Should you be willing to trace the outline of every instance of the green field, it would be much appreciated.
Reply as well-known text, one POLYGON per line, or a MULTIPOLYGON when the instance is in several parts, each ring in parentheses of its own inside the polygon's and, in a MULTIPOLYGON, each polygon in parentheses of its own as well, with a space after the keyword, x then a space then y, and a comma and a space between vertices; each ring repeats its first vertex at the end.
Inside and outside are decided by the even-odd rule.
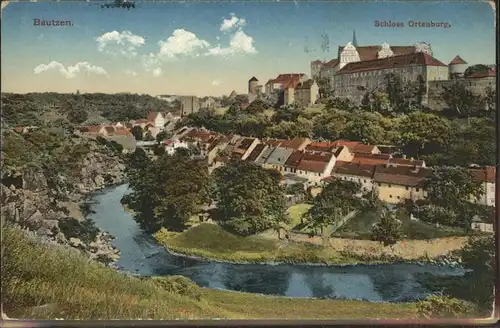
MULTIPOLYGON (((128 276, 95 263, 91 263, 76 251, 60 246, 42 244, 36 239, 15 228, 3 228, 2 261, 1 273, 3 310, 10 318, 41 319, 50 319, 61 318, 69 320, 112 319, 151 319, 158 320, 181 319, 210 319, 214 318, 229 319, 318 319, 397 318, 413 318, 417 316, 415 303, 374 303, 355 301, 292 299, 281 297, 261 296, 244 293, 213 290, 199 287, 183 277, 171 277, 144 279, 128 276)), ((255 242, 249 246, 264 247, 266 245, 255 242)))
MULTIPOLYGON (((404 233, 408 239, 414 239, 418 240, 439 238, 455 236, 465 236, 466 234, 465 230, 460 228, 442 227, 438 227, 422 222, 410 220, 409 215, 403 210, 398 211, 398 218, 402 221, 404 233)), ((364 212, 356 216, 350 220, 336 232, 332 236, 336 237, 358 239, 370 239, 371 237, 372 226, 378 218, 374 212, 364 212)))
POLYGON ((291 223, 287 227, 291 228, 295 227, 301 223, 301 218, 303 214, 307 212, 312 205, 304 203, 301 203, 293 205, 287 209, 291 219, 291 223))

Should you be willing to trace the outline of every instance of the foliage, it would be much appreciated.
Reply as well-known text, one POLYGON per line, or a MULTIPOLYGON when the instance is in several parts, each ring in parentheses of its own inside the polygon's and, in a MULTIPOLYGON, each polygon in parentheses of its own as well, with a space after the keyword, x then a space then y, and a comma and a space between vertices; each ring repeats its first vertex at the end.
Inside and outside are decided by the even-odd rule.
POLYGON ((417 303, 417 310, 419 314, 427 319, 440 318, 459 318, 465 316, 472 311, 470 304, 458 299, 451 298, 446 296, 432 295, 417 303))
POLYGON ((142 141, 143 140, 144 132, 143 128, 139 125, 135 125, 137 126, 132 127, 131 132, 135 139, 135 140, 140 141, 142 141))
POLYGON ((144 140, 145 141, 155 141, 155 137, 153 137, 152 132, 148 130, 145 135, 144 140))
POLYGON ((78 124, 83 122, 87 120, 88 116, 88 113, 82 110, 74 109, 67 113, 67 119, 72 123, 78 124))
POLYGON ((391 246, 395 244, 400 240, 404 238, 402 227, 402 222, 396 218, 396 214, 385 210, 379 218, 379 220, 373 225, 372 234, 372 240, 381 242, 385 246, 391 246))
POLYGON ((348 139, 355 141, 360 141, 366 144, 376 144, 385 143, 385 131, 380 124, 381 116, 378 114, 369 113, 365 112, 352 114, 358 118, 355 120, 351 120, 346 126, 346 131, 348 132, 343 135, 348 139))
POLYGON ((201 291, 199 287, 192 281, 190 279, 183 276, 155 276, 150 278, 153 283, 157 284, 159 288, 166 291, 170 293, 189 297, 197 300, 201 300, 201 291))
POLYGON ((489 236, 471 236, 467 244, 460 250, 460 256, 462 260, 462 264, 465 269, 472 270, 465 274, 466 283, 464 288, 467 288, 469 299, 474 303, 482 310, 489 315, 492 309, 495 272, 496 261, 495 258, 495 240, 493 235, 489 236))
POLYGON ((403 83, 398 76, 391 73, 386 75, 385 79, 386 85, 386 93, 392 110, 397 113, 409 113, 421 108, 422 106, 423 95, 425 94, 425 83, 422 77, 419 74, 417 81, 409 83, 403 83))
POLYGON ((192 161, 187 157, 176 154, 172 156, 166 154, 151 162, 145 159, 143 154, 137 151, 131 159, 135 165, 129 172, 130 187, 133 191, 127 198, 127 204, 135 214, 135 219, 143 229, 149 232, 154 232, 163 227, 176 231, 182 231, 191 215, 197 212, 200 206, 207 202, 207 195, 208 172, 200 163, 192 161))
POLYGON ((257 99, 250 103, 250 104, 245 110, 249 112, 256 113, 263 113, 266 109, 270 108, 262 101, 263 100, 257 99))
POLYGON ((95 225, 95 224, 92 220, 88 219, 81 221, 68 217, 68 218, 60 220, 58 225, 60 230, 68 239, 72 237, 80 239, 83 242, 88 244, 89 243, 95 241, 99 230, 95 225))
POLYGON ((465 71, 464 74, 464 78, 468 78, 471 75, 477 73, 484 73, 488 72, 489 68, 488 66, 481 64, 476 64, 478 65, 473 65, 468 67, 465 71))
POLYGON ((215 169, 212 174, 212 198, 217 204, 219 220, 224 226, 241 235, 251 235, 278 226, 282 223, 290 222, 286 211, 286 201, 284 191, 280 185, 281 175, 273 170, 267 170, 250 162, 238 161, 231 161, 226 165, 215 169))
POLYGON ((336 223, 350 212, 361 207, 361 198, 357 196, 361 190, 361 185, 358 183, 342 180, 334 180, 334 181, 326 185, 318 195, 313 199, 311 208, 304 214, 304 218, 307 223, 307 226, 313 229, 319 228, 323 231, 328 226, 336 223))
POLYGON ((444 90, 442 93, 442 98, 447 104, 447 110, 452 116, 461 117, 466 117, 478 115, 485 111, 486 105, 485 99, 481 96, 474 93, 467 88, 461 80, 455 82, 449 86, 444 86, 444 90))
POLYGON ((321 318, 359 318, 359 311, 363 311, 375 317, 409 317, 415 314, 415 307, 410 304, 390 304, 355 301, 295 299, 239 293, 203 288, 198 288, 201 295, 201 302, 187 294, 181 295, 159 288, 158 282, 151 279, 140 279, 88 261, 84 256, 67 248, 44 244, 37 239, 28 237, 23 231, 2 226, 2 258, 1 273, 3 310, 10 318, 46 320, 61 318, 68 320, 112 320, 151 319, 155 320, 204 319, 222 318, 227 319, 242 319, 282 318, 286 319, 321 318), (50 306, 36 307, 45 304, 56 304, 55 308, 50 306))

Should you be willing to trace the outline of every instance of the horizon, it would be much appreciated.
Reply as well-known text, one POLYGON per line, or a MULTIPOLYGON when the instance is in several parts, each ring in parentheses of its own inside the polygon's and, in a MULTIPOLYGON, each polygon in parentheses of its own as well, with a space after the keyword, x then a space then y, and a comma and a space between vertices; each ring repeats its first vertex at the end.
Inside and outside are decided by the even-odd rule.
POLYGON ((116 94, 121 93, 144 94, 155 96, 169 94, 179 96, 185 95, 221 97, 235 91, 239 94, 247 93, 247 82, 253 75, 263 84, 279 74, 300 72, 310 76, 310 61, 317 60, 327 61, 337 57, 337 49, 351 41, 355 29, 359 46, 380 45, 384 42, 397 46, 412 45, 424 41, 430 44, 435 58, 447 65, 457 54, 470 65, 495 63, 495 32, 493 10, 486 2, 407 3, 319 2, 308 3, 294 2, 227 3, 137 3, 135 10, 103 9, 84 2, 65 2, 9 3, 2 11, 2 92, 19 94, 51 92, 64 93, 93 93, 116 94), (450 28, 391 28, 375 27, 374 21, 405 22, 409 20, 443 22, 450 24, 450 28), (72 26, 34 26, 34 19, 69 21, 72 26))

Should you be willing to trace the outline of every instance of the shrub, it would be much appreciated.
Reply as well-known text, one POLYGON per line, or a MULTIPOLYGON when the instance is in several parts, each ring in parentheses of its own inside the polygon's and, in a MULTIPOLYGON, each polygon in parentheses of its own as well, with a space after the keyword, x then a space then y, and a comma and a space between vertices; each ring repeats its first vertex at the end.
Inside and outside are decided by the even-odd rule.
POLYGON ((62 233, 68 238, 78 238, 85 243, 89 243, 95 240, 99 231, 94 222, 90 220, 79 221, 73 218, 67 218, 59 221, 59 227, 62 233))
POLYGON ((150 278, 160 289, 168 292, 173 294, 177 294, 189 297, 197 300, 201 299, 200 287, 198 286, 192 281, 190 279, 183 276, 169 276, 165 277, 158 276, 150 278))
POLYGON ((469 303, 455 298, 451 298, 446 296, 436 295, 432 295, 421 301, 417 303, 417 310, 419 315, 424 317, 428 319, 433 318, 456 318, 465 316, 473 310, 473 308, 469 303))

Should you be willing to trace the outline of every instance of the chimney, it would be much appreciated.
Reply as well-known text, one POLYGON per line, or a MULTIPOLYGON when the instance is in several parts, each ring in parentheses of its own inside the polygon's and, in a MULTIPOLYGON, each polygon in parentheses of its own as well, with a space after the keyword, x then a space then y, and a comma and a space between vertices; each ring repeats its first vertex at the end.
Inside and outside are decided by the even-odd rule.
POLYGON ((407 157, 405 154, 401 157, 404 159, 408 158, 407 157))

